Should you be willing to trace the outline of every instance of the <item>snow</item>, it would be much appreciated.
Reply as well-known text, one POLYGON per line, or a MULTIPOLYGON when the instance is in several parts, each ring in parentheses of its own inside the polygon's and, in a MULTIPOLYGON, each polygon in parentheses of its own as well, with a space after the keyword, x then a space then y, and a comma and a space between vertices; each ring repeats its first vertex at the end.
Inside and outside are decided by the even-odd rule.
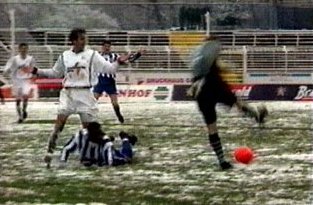
MULTIPOLYGON (((223 195, 210 196, 210 204, 220 204, 227 203, 229 199, 238 200, 238 204, 307 204, 311 203, 308 198, 290 198, 290 196, 312 196, 312 189, 301 189, 293 188, 290 183, 300 187, 313 181, 312 173, 313 155, 312 148, 313 138, 302 141, 299 135, 307 138, 312 136, 312 102, 263 102, 268 108, 271 115, 267 121, 266 128, 262 130, 250 120, 242 117, 235 108, 228 112, 224 107, 218 107, 219 120, 218 124, 226 152, 230 152, 241 144, 249 144, 259 139, 260 143, 254 150, 256 157, 253 163, 248 165, 234 163, 235 168, 229 172, 222 172, 218 170, 216 159, 207 143, 203 120, 194 102, 164 103, 121 103, 121 110, 128 119, 124 127, 117 122, 110 104, 99 104, 100 114, 100 119, 107 121, 106 127, 112 126, 111 131, 128 128, 138 132, 144 130, 144 134, 152 139, 150 144, 141 144, 136 148, 137 164, 116 168, 110 168, 99 170, 81 168, 73 157, 66 168, 58 168, 55 160, 52 170, 46 170, 41 162, 46 140, 41 136, 48 136, 53 126, 53 121, 56 117, 57 103, 51 102, 29 102, 29 123, 21 124, 15 124, 15 103, 8 103, 0 106, 0 132, 10 134, 0 136, 0 145, 1 173, 0 182, 11 182, 25 173, 24 179, 42 180, 49 176, 60 178, 69 178, 83 181, 98 180, 96 184, 101 185, 101 180, 115 182, 109 185, 112 190, 119 188, 119 184, 127 179, 130 194, 132 186, 143 187, 155 184, 159 186, 159 190, 141 188, 138 194, 176 200, 189 201, 195 204, 201 204, 196 193, 216 192, 218 189, 223 195), (293 144, 299 151, 290 150, 291 136, 299 137, 293 144), (262 139, 262 135, 271 136, 274 144, 268 144, 262 139), (15 149, 13 157, 7 148, 7 143, 15 149), (238 142, 236 138, 250 134, 252 138, 244 138, 238 142), (50 121, 42 123, 31 123, 37 120, 50 121), (39 137, 30 137, 34 131, 39 137), (26 143, 24 147, 19 147, 22 142, 26 143), (32 140, 27 145, 28 137, 32 140), (228 144, 227 138, 232 139, 228 144), (157 143, 159 138, 162 143, 157 143)), ((69 125, 65 128, 67 133, 73 133, 80 127, 78 117, 74 116, 69 119, 69 125)), ((22 190, 17 190, 10 188, 0 188, 0 193, 38 194, 22 190)), ((252 102, 253 106, 261 105, 259 102, 252 102)), ((13 202, 8 202, 4 204, 13 204, 13 202)), ((58 157, 57 152, 54 157, 58 157)), ((91 203, 96 205, 101 203, 91 203)))

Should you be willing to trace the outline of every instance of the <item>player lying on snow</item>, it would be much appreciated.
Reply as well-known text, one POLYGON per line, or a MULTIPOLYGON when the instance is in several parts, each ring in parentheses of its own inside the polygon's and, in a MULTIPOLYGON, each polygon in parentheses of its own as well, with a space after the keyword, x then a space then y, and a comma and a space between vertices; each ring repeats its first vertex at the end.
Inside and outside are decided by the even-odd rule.
POLYGON ((129 134, 123 131, 119 133, 119 137, 121 138, 122 142, 120 149, 116 148, 113 143, 115 137, 110 137, 105 134, 101 129, 101 125, 96 122, 91 122, 86 128, 79 131, 67 142, 62 151, 61 156, 61 166, 65 165, 68 159, 69 155, 75 151, 79 153, 80 162, 86 166, 90 166, 94 165, 103 166, 107 165, 110 166, 116 166, 126 164, 131 162, 133 157, 133 147, 137 141, 137 137, 129 134))

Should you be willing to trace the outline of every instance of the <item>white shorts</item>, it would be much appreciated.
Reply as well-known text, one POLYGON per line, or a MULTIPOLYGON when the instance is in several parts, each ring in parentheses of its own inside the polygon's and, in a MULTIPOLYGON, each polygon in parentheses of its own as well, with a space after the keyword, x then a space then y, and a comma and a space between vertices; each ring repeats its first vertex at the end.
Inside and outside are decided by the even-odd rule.
POLYGON ((30 95, 32 88, 32 84, 29 79, 19 79, 18 81, 14 81, 13 83, 12 90, 12 95, 17 98, 23 98, 21 97, 26 96, 30 97, 30 95))
POLYGON ((68 116, 72 114, 79 114, 82 122, 89 122, 96 121, 97 119, 98 110, 97 105, 97 101, 94 96, 90 89, 83 89, 71 88, 67 89, 63 88, 60 92, 58 114, 60 114, 68 116))

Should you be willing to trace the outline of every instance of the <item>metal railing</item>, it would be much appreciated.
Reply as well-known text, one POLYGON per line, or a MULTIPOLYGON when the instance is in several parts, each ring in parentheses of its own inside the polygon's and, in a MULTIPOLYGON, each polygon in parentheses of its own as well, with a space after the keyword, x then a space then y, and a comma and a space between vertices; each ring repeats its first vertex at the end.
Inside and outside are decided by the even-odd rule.
MULTIPOLYGON (((104 39, 111 40, 113 45, 126 46, 134 46, 138 45, 151 46, 181 45, 191 44, 192 45, 199 43, 205 36, 205 31, 117 31, 95 30, 88 30, 89 44, 92 45, 99 45, 104 39), (180 36, 180 38, 177 43, 177 36, 180 36), (180 41, 185 38, 188 41, 180 41)), ((313 30, 274 30, 270 31, 258 30, 245 30, 241 31, 235 30, 230 30, 228 31, 211 31, 210 34, 218 37, 224 46, 286 46, 313 46, 313 30)), ((23 42, 27 42, 31 45, 69 45, 67 35, 68 37, 69 30, 59 29, 41 29, 31 30, 20 28, 15 28, 15 36, 17 43, 23 42)), ((11 38, 9 29, 0 29, 0 40, 5 44, 10 45, 11 38)))

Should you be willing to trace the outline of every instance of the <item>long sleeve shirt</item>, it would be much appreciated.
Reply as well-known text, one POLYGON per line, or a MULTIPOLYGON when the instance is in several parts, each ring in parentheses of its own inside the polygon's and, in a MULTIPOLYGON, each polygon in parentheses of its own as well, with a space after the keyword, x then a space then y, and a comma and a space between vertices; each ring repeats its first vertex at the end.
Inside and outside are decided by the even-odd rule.
POLYGON ((63 87, 92 87, 98 83, 98 73, 110 73, 115 74, 118 66, 118 62, 111 63, 103 58, 98 52, 90 49, 85 48, 82 52, 76 53, 71 50, 64 51, 59 57, 52 69, 38 69, 37 75, 44 76, 50 78, 63 78, 63 87))
POLYGON ((61 161, 65 162, 69 159, 68 158, 71 153, 78 152, 81 161, 88 161, 97 162, 102 161, 101 156, 102 149, 102 145, 101 143, 97 143, 90 141, 90 139, 88 135, 88 131, 86 129, 82 129, 73 136, 66 144, 63 148, 61 155, 61 161))
POLYGON ((33 57, 29 55, 26 55, 25 59, 24 57, 23 59, 21 55, 18 55, 11 57, 7 62, 4 68, 4 73, 10 73, 10 76, 13 82, 20 81, 18 80, 28 79, 32 78, 32 74, 28 73, 25 73, 22 69, 26 67, 34 67, 35 65, 35 61, 33 57))

